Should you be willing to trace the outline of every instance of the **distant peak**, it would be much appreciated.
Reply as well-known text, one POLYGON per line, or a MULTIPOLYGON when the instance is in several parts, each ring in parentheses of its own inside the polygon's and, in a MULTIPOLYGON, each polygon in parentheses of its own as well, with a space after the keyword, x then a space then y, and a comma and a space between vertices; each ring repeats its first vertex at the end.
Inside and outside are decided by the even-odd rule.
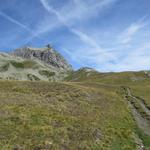
POLYGON ((23 48, 19 48, 13 51, 12 54, 12 55, 20 57, 27 59, 38 59, 38 60, 43 62, 49 65, 58 69, 63 70, 69 71, 72 70, 72 66, 69 64, 68 63, 64 57, 54 49, 52 47, 49 43, 46 47, 40 48, 29 47, 29 46, 23 48))
POLYGON ((95 69, 88 67, 83 67, 78 70, 80 71, 87 71, 85 72, 97 71, 95 69))

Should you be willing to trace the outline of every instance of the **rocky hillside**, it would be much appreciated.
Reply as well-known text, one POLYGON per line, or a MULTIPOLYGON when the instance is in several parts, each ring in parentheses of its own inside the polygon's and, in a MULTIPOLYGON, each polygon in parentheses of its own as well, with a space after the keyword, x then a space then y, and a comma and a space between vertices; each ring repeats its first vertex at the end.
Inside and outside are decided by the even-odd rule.
POLYGON ((0 78, 10 80, 29 80, 33 82, 25 81, 20 82, 16 81, 10 81, 0 80, 0 150, 150 150, 150 75, 150 71, 110 73, 101 73, 91 68, 85 67, 73 72, 71 67, 64 58, 49 46, 44 48, 30 48, 28 47, 15 50, 12 54, 0 53, 0 78), (63 82, 42 82, 44 81, 65 81, 63 82), (44 80, 39 82, 34 82, 35 80, 44 80))
POLYGON ((32 59, 30 60, 37 59, 51 66, 56 68, 57 69, 64 71, 65 71, 69 70, 68 71, 72 70, 72 69, 71 65, 67 63, 67 62, 58 52, 48 45, 47 47, 41 48, 37 48, 27 47, 16 49, 12 54, 12 55, 21 57, 27 59, 32 59))
POLYGON ((0 79, 15 80, 29 80, 33 81, 37 80, 52 81, 58 81, 62 80, 67 76, 68 72, 72 71, 72 67, 67 62, 59 53, 52 48, 51 47, 39 48, 34 48, 24 47, 26 48, 21 48, 16 50, 10 54, 2 53, 0 53, 0 79))

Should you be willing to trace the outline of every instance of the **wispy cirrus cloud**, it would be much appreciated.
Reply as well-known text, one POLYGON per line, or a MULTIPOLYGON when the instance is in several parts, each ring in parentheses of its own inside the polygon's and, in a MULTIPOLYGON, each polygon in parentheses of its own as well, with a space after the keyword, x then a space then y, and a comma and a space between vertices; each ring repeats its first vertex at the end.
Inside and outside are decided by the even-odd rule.
MULTIPOLYGON (((83 42, 91 48, 88 48, 88 50, 86 50, 86 58, 91 58, 92 55, 94 60, 94 54, 97 58, 97 55, 100 55, 104 57, 109 58, 113 56, 111 55, 104 51, 106 50, 102 48, 99 43, 97 43, 95 39, 94 39, 86 33, 74 27, 75 25, 73 22, 72 24, 72 20, 84 19, 85 17, 89 17, 90 15, 86 14, 90 12, 89 10, 92 10, 91 13, 95 13, 96 8, 103 9, 104 6, 116 1, 117 0, 108 0, 102 1, 99 3, 95 3, 95 5, 94 6, 90 5, 88 5, 82 1, 80 0, 73 0, 73 1, 76 5, 76 7, 74 7, 78 9, 71 9, 72 7, 72 5, 70 4, 61 10, 59 11, 55 9, 50 5, 49 4, 48 0, 40 0, 44 8, 51 14, 51 13, 55 15, 58 19, 60 23, 67 27, 70 31, 71 32, 75 35, 83 42), (67 14, 68 14, 66 10, 68 10, 68 9, 73 11, 69 13, 69 18, 67 14), (80 9, 81 8, 83 9, 80 9)), ((81 53, 80 50, 78 50, 79 54, 76 52, 76 56, 77 55, 81 57, 81 53)), ((77 24, 78 22, 75 23, 77 24)), ((89 0, 87 2, 89 1, 90 2, 89 0)), ((83 52, 83 49, 82 50, 83 52)), ((84 57, 85 59, 85 56, 84 57)))
POLYGON ((32 32, 32 30, 28 27, 22 23, 15 19, 5 13, 1 11, 0 12, 0 16, 1 16, 11 22, 26 30, 30 32, 32 32))
POLYGON ((0 30, 1 34, 0 37, 1 49, 6 49, 9 41, 9 45, 13 47, 23 46, 25 43, 35 46, 43 46, 50 42, 70 61, 76 69, 82 66, 87 66, 94 67, 102 71, 121 71, 130 69, 131 70, 149 68, 150 64, 149 61, 150 55, 148 52, 150 47, 145 47, 145 43, 149 43, 150 33, 149 23, 150 11, 148 8, 150 2, 144 1, 141 6, 141 2, 136 0, 131 1, 129 0, 124 1, 118 0, 62 0, 64 1, 56 0, 40 0, 32 1, 28 0, 24 1, 17 0, 10 2, 10 0, 5 0, 5 2, 0 2, 0 17, 9 21, 2 20, 0 30), (16 7, 18 3, 21 7, 16 7), (26 12, 21 10, 28 10, 26 12), (136 7, 140 5, 140 8, 136 7))
POLYGON ((76 29, 71 26, 70 25, 68 18, 63 17, 63 15, 62 15, 56 10, 52 7, 50 6, 47 0, 40 0, 45 9, 49 12, 55 14, 60 22, 61 23, 68 28, 71 32, 77 36, 84 42, 87 44, 89 44, 96 49, 101 50, 103 49, 99 46, 99 44, 97 43, 85 33, 82 32, 76 29))
MULTIPOLYGON (((144 70, 148 70, 150 65, 150 53, 149 48, 150 50, 150 44, 148 43, 144 43, 139 45, 135 48, 131 48, 131 52, 130 53, 129 52, 127 56, 122 59, 121 59, 114 64, 105 64, 105 69, 107 70, 111 68, 114 71, 131 71, 144 70)), ((99 68, 99 70, 102 70, 102 68, 99 68)))
POLYGON ((127 44, 133 40, 131 39, 133 39, 135 34, 137 33, 147 25, 145 24, 147 24, 144 20, 145 17, 144 17, 137 22, 133 23, 128 27, 123 32, 119 37, 122 44, 127 44))
POLYGON ((87 1, 79 0, 70 0, 68 4, 63 7, 59 10, 60 14, 64 14, 63 15, 66 19, 70 21, 70 24, 73 24, 80 21, 83 22, 85 20, 96 16, 103 12, 106 8, 109 8, 113 4, 119 0, 85 0, 87 1))

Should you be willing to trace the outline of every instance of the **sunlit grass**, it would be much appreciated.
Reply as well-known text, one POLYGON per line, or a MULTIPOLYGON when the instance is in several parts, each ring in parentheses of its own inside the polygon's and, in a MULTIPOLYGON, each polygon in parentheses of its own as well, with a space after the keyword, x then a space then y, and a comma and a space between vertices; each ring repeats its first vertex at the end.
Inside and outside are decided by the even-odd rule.
POLYGON ((82 149, 92 150, 103 149, 112 149, 116 150, 125 149, 130 149, 134 150, 136 146, 134 140, 134 134, 135 124, 126 103, 122 99, 122 97, 117 94, 118 87, 103 86, 95 84, 91 85, 74 83, 59 83, 37 82, 26 82, 4 81, 0 81, 0 114, 1 118, 0 123, 0 133, 1 137, 0 144, 0 149, 4 150, 7 149, 19 148, 30 149, 61 149, 62 147, 65 149, 82 149))

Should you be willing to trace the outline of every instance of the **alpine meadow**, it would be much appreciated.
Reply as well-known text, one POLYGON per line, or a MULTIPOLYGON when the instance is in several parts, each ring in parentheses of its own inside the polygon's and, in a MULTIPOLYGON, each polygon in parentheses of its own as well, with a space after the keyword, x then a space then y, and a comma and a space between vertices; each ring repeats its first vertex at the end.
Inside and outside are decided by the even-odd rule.
POLYGON ((0 91, 0 150, 150 150, 150 42, 150 0, 145 0, 61 0, 26 0, 22 1, 18 0, 1 0, 0 3, 0 91))

